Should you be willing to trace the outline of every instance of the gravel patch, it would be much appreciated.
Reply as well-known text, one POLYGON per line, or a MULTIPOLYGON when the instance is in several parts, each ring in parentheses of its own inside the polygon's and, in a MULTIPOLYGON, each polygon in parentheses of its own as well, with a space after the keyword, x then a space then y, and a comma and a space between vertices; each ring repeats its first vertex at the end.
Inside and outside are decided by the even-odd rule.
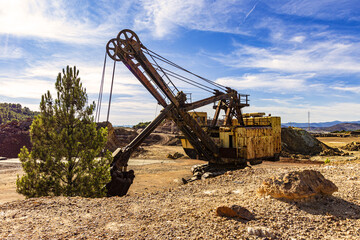
POLYGON ((76 197, 47 197, 30 199, 8 203, 0 205, 0 239, 264 239, 268 238, 289 239, 360 239, 360 162, 352 162, 347 164, 270 168, 262 167, 232 171, 214 178, 193 182, 170 189, 149 193, 134 194, 123 197, 118 197, 91 199, 76 197), (280 173, 306 169, 312 169, 320 171, 325 177, 335 183, 340 190, 331 196, 321 197, 304 202, 281 201, 270 197, 259 196, 255 193, 264 179, 280 173), (216 216, 216 207, 238 205, 246 208, 255 215, 255 219, 250 221, 241 219, 216 216))

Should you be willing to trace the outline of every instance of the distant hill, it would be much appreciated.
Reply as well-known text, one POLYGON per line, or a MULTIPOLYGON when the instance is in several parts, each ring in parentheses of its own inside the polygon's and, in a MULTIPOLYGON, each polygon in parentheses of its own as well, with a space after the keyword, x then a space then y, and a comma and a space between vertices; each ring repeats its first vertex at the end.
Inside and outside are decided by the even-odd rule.
MULTIPOLYGON (((334 121, 330 122, 326 122, 310 123, 311 129, 316 128, 325 128, 334 126, 340 124, 345 124, 343 123, 350 124, 360 124, 360 121, 350 121, 346 122, 342 121, 334 121)), ((289 123, 282 123, 282 126, 285 127, 289 127, 289 126, 301 128, 305 129, 308 128, 308 123, 299 123, 291 122, 289 123)))
POLYGON ((32 111, 27 107, 22 107, 21 104, 7 103, 0 103, 0 124, 6 123, 9 122, 13 120, 25 120, 29 118, 33 118, 40 113, 32 111))
POLYGON ((342 123, 329 127, 322 128, 322 130, 330 132, 339 131, 350 131, 359 130, 360 128, 360 123, 342 123))

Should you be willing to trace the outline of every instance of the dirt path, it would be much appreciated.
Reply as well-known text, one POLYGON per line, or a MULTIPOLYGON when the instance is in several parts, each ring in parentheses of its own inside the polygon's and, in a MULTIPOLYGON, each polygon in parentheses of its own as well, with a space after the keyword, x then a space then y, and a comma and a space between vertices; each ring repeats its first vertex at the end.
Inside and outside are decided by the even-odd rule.
POLYGON ((17 200, 21 200, 26 198, 16 192, 16 182, 17 176, 18 174, 22 174, 22 170, 18 167, 13 169, 7 170, 0 170, 0 204, 17 200))

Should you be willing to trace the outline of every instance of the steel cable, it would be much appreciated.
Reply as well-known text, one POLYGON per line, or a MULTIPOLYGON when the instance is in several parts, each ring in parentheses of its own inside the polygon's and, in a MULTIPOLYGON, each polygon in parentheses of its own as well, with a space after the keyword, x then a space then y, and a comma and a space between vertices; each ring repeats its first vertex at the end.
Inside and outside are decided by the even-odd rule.
POLYGON ((107 122, 109 122, 110 106, 111 106, 112 94, 113 88, 114 78, 116 63, 116 61, 114 61, 113 71, 112 75, 112 79, 110 92, 109 101, 108 107, 107 118, 107 122))
POLYGON ((99 122, 100 116, 101 107, 102 101, 103 90, 105 75, 106 61, 107 57, 107 53, 105 50, 105 55, 103 69, 101 82, 100 87, 99 93, 98 100, 96 108, 95 122, 99 122))
POLYGON ((201 79, 206 82, 223 90, 226 90, 227 88, 227 87, 210 80, 200 76, 174 63, 158 54, 148 49, 146 49, 148 54, 153 56, 153 57, 166 63, 174 67, 184 71, 188 73, 201 79))

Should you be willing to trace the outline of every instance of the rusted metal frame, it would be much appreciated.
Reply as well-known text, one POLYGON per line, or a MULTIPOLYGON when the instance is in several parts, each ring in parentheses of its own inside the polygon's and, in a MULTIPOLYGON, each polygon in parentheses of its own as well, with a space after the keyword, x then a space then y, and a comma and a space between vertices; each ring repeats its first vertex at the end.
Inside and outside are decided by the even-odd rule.
POLYGON ((223 105, 223 101, 221 99, 218 103, 218 105, 217 105, 215 113, 212 121, 210 127, 211 128, 215 127, 218 120, 218 119, 222 105, 223 105))
MULTIPOLYGON (((209 162, 210 161, 218 159, 219 154, 219 150, 217 146, 213 141, 209 135, 205 132, 197 122, 190 114, 185 111, 181 109, 177 109, 177 113, 181 116, 181 118, 184 123, 191 131, 190 137, 194 138, 195 136, 194 144, 198 143, 200 140, 200 144, 197 144, 203 152, 206 152, 206 158, 209 162)), ((189 139, 190 143, 192 142, 189 139)), ((194 148, 196 148, 195 145, 194 148)))
POLYGON ((208 152, 197 138, 198 137, 194 134, 193 133, 184 122, 175 117, 176 118, 172 118, 172 119, 176 124, 185 137, 190 143, 193 147, 194 149, 197 153, 199 159, 207 159, 205 160, 213 159, 213 158, 212 154, 208 152))
POLYGON ((231 97, 228 105, 226 111, 225 119, 224 120, 224 126, 229 126, 233 124, 231 122, 233 109, 234 97, 231 97))
POLYGON ((234 107, 235 113, 236 113, 236 117, 238 121, 239 125, 243 126, 245 125, 244 122, 241 109, 242 107, 240 105, 240 95, 235 95, 237 96, 236 99, 236 103, 234 107))
POLYGON ((169 112, 174 108, 174 104, 170 104, 162 110, 160 114, 138 135, 125 147, 116 149, 113 154, 113 161, 112 165, 115 165, 118 170, 122 171, 126 171, 127 164, 129 159, 131 155, 138 146, 144 141, 146 137, 148 137, 163 120, 167 117, 169 112))
POLYGON ((140 63, 142 67, 153 81, 162 91, 167 97, 171 102, 177 106, 181 106, 172 92, 166 84, 165 82, 159 74, 154 68, 146 57, 142 52, 142 50, 138 50, 134 55, 134 56, 139 63, 140 63))
POLYGON ((165 107, 168 105, 165 100, 160 94, 154 87, 148 79, 142 72, 138 67, 138 64, 134 63, 132 59, 130 57, 126 56, 122 56, 122 61, 124 64, 133 74, 142 84, 153 96, 158 102, 158 103, 164 107, 165 107))
POLYGON ((243 107, 249 106, 249 98, 248 100, 249 95, 247 94, 238 94, 239 101, 239 105, 243 107), (243 97, 245 97, 245 103, 241 103, 242 100, 240 99, 243 97))
POLYGON ((216 162, 218 158, 218 152, 219 152, 218 148, 208 135, 205 133, 197 123, 188 113, 184 112, 180 113, 178 109, 174 109, 172 112, 171 119, 174 121, 186 138, 194 148, 200 158, 206 160, 210 162, 216 162), (183 118, 184 115, 189 115, 188 117, 183 118), (200 130, 195 127, 193 126, 199 126, 200 130), (211 141, 211 143, 208 142, 211 141))
POLYGON ((236 113, 236 117, 240 126, 244 126, 245 125, 242 114, 241 108, 237 106, 235 109, 236 113))
POLYGON ((222 100, 229 99, 231 95, 230 93, 223 93, 220 95, 214 96, 201 100, 194 102, 190 104, 186 104, 184 108, 182 108, 186 110, 187 111, 188 111, 204 106, 217 101, 222 100))

